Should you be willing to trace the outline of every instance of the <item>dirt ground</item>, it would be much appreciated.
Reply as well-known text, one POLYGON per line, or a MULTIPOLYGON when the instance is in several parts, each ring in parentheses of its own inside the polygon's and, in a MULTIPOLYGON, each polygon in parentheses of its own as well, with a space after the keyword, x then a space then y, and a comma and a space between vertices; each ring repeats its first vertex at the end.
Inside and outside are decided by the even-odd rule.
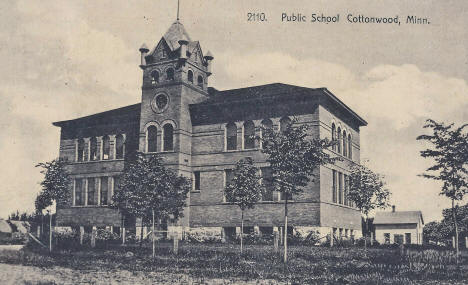
POLYGON ((75 270, 59 267, 45 268, 17 265, 4 264, 0 263, 0 284, 5 285, 16 284, 35 285, 58 284, 133 284, 159 284, 163 285, 176 284, 203 285, 201 284, 218 285, 231 284, 254 285, 259 285, 282 284, 271 280, 265 280, 251 281, 247 282, 240 280, 204 279, 195 279, 183 274, 176 274, 160 272, 152 272, 148 273, 142 272, 137 272, 133 273, 125 270, 115 271, 89 271, 75 270))

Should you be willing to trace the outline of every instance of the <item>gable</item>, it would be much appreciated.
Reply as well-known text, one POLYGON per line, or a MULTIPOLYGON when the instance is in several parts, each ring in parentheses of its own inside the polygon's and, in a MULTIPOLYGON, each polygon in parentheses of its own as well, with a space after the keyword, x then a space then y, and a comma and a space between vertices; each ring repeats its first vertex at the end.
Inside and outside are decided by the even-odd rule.
POLYGON ((154 58, 153 59, 158 61, 159 60, 168 58, 171 51, 169 47, 164 38, 161 38, 161 39, 155 48, 151 53, 150 55, 154 58))
POLYGON ((190 52, 191 53, 189 58, 195 65, 200 66, 204 64, 205 64, 205 60, 203 56, 203 53, 200 46, 198 42, 196 42, 196 44, 190 52))

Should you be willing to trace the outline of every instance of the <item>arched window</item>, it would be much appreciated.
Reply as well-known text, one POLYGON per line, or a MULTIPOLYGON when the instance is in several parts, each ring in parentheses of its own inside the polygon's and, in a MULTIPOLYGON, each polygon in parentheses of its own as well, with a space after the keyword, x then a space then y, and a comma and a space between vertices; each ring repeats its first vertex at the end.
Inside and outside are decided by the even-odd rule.
POLYGON ((280 132, 284 132, 291 124, 291 119, 287 118, 289 117, 285 117, 280 120, 280 132))
POLYGON ((85 143, 83 139, 82 138, 78 140, 77 144, 77 161, 80 162, 87 160, 85 158, 84 149, 85 151, 85 143))
POLYGON ((271 120, 269 119, 264 119, 261 123, 262 126, 261 131, 261 136, 262 140, 261 141, 261 145, 262 149, 265 145, 266 147, 266 143, 267 142, 263 141, 266 132, 271 132, 273 129, 273 124, 271 120))
POLYGON ((174 79, 174 69, 172 68, 168 68, 166 72, 167 74, 167 80, 169 81, 173 81, 174 79))
POLYGON ((348 148, 347 143, 347 135, 345 129, 343 132, 343 154, 346 158, 347 156, 347 152, 348 148))
POLYGON ((124 157, 124 149, 125 143, 124 136, 121 134, 120 134, 116 136, 116 149, 115 158, 118 159, 123 159, 124 157))
POLYGON ((352 158, 352 139, 351 134, 348 134, 348 156, 351 160, 352 158))
POLYGON ((97 141, 96 137, 92 137, 90 140, 90 160, 95 161, 95 160, 99 160, 99 154, 98 150, 97 141))
POLYGON ((151 81, 153 85, 156 84, 160 83, 159 82, 159 72, 157 70, 153 70, 151 73, 151 81))
POLYGON ((337 140, 338 141, 337 148, 338 153, 342 154, 342 136, 341 129, 339 126, 337 130, 338 135, 337 140))
POLYGON ((188 76, 188 81, 191 83, 193 83, 193 73, 190 69, 188 72, 187 78, 188 76))
POLYGON ((200 74, 197 79, 197 82, 199 87, 203 87, 203 78, 200 74))
MULTIPOLYGON (((332 123, 332 141, 336 140, 336 127, 334 123, 332 123)), ((337 150, 337 146, 335 143, 332 148, 335 152, 337 150)))
POLYGON ((152 125, 147 128, 147 152, 156 152, 157 150, 157 127, 153 125, 152 125))
POLYGON ((229 150, 236 150, 237 148, 237 128, 236 124, 231 122, 226 125, 226 149, 229 150))
POLYGON ((107 135, 103 137, 102 141, 103 159, 105 160, 110 159, 110 139, 108 135, 107 135))
POLYGON ((170 124, 168 123, 163 126, 163 151, 172 151, 173 149, 173 126, 170 124))
POLYGON ((251 149, 255 148, 255 127, 253 122, 251 121, 246 121, 243 126, 244 132, 244 149, 251 149))

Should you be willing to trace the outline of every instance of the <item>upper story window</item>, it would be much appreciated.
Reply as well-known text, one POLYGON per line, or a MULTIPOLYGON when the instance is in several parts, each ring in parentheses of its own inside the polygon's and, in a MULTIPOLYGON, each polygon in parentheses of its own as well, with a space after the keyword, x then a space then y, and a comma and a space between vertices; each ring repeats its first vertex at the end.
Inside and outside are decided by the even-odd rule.
MULTIPOLYGON (((336 127, 334 123, 332 123, 332 141, 336 140, 336 127)), ((332 148, 335 152, 337 148, 337 146, 335 143, 332 148)))
POLYGON ((90 140, 90 160, 95 161, 100 159, 98 149, 97 141, 96 137, 92 137, 90 140))
POLYGON ((173 81, 174 79, 174 70, 173 68, 169 68, 166 70, 167 76, 167 80, 169 81, 173 81))
POLYGON ((187 76, 188 82, 193 83, 193 72, 190 70, 189 69, 187 76))
POLYGON ((342 128, 338 127, 337 134, 338 134, 337 139, 338 144, 337 145, 337 152, 341 154, 342 152, 342 138, 341 129, 342 128))
POLYGON ((246 121, 243 126, 244 134, 244 149, 251 149, 255 148, 255 127, 253 122, 251 121, 246 121))
POLYGON ((352 139, 351 134, 348 134, 348 156, 351 160, 352 158, 352 139))
POLYGON ((343 132, 343 154, 346 158, 347 156, 347 152, 348 148, 347 141, 347 134, 345 130, 343 132))
MULTIPOLYGON (((225 187, 231 183, 234 177, 234 173, 232 169, 225 169, 225 171, 224 176, 225 174, 224 187, 225 187)), ((225 197, 225 202, 231 202, 233 201, 227 200, 225 197)))
POLYGON ((291 124, 291 119, 287 118, 289 117, 285 117, 280 120, 280 132, 284 132, 291 124))
POLYGON ((107 135, 103 137, 102 142, 102 147, 103 159, 105 160, 110 159, 110 139, 108 135, 107 135))
POLYGON ((123 159, 124 157, 125 139, 123 135, 124 134, 120 134, 116 136, 115 149, 116 149, 115 156, 116 159, 123 159))
POLYGON ((271 168, 267 167, 263 167, 265 168, 261 168, 262 184, 263 184, 265 188, 265 192, 262 193, 262 201, 273 201, 273 193, 274 189, 272 183, 272 173, 271 168))
POLYGON ((84 180, 80 178, 76 179, 75 180, 75 186, 74 201, 74 205, 77 206, 84 205, 84 201, 85 185, 84 180))
POLYGON ((237 148, 237 128, 236 124, 231 122, 226 125, 226 150, 236 150, 237 148))
POLYGON ((156 152, 157 150, 157 127, 153 125, 150 125, 147 129, 147 134, 146 132, 147 140, 147 152, 156 152))
POLYGON ((80 138, 77 142, 77 161, 80 162, 85 161, 86 159, 84 149, 85 151, 85 143, 84 139, 80 138))
POLYGON ((169 123, 168 123, 163 126, 163 151, 172 151, 174 146, 173 143, 173 126, 169 123))
POLYGON ((337 195, 338 197, 337 190, 337 172, 336 170, 332 170, 332 199, 333 203, 337 203, 337 195))
MULTIPOLYGON (((262 126, 260 136, 261 134, 261 138, 264 138, 264 133, 267 132, 272 131, 273 129, 273 124, 271 120, 269 119, 264 119, 263 121, 262 119, 261 126, 262 126)), ((267 143, 262 140, 261 141, 261 147, 263 148, 266 144, 267 143)))
POLYGON ((159 82, 159 72, 157 70, 153 70, 151 73, 151 81, 153 85, 156 84, 160 83, 159 82))
POLYGON ((193 172, 193 190, 198 190, 196 191, 200 190, 201 187, 200 186, 201 182, 200 171, 197 171, 193 172))
POLYGON ((203 81, 204 81, 202 76, 200 74, 197 79, 197 82, 199 87, 203 87, 203 81))

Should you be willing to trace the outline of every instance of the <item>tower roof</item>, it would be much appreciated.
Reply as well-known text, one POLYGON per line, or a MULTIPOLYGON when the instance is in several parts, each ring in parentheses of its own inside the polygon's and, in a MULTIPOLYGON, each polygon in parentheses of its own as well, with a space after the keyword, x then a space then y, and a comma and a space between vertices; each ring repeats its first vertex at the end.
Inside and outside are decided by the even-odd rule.
POLYGON ((163 37, 166 42, 171 50, 172 51, 173 51, 179 48, 180 44, 179 45, 179 40, 185 40, 189 42, 191 42, 192 41, 190 37, 186 31, 183 25, 180 21, 177 20, 172 24, 163 37))

